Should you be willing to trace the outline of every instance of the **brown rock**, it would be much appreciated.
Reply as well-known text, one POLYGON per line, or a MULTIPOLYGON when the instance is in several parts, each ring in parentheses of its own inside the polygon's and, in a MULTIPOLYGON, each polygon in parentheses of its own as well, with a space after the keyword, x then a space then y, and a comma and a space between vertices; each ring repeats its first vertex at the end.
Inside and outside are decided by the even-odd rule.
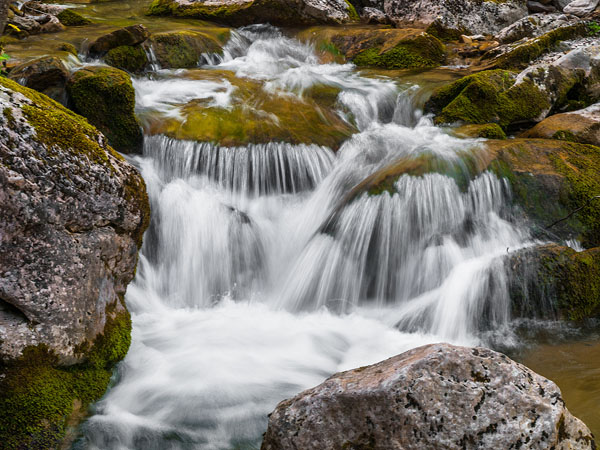
POLYGON ((126 27, 114 31, 95 40, 90 46, 89 53, 94 56, 99 56, 103 55, 110 50, 117 47, 127 45, 132 46, 144 42, 150 35, 148 29, 144 26, 140 24, 126 27))

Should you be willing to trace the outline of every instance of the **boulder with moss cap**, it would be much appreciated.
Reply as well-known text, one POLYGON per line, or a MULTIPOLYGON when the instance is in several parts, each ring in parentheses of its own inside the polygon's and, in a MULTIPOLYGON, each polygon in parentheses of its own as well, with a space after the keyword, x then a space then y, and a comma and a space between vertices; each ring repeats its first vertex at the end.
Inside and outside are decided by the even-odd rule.
POLYGON ((191 17, 235 26, 239 26, 258 23, 269 23, 283 26, 325 24, 339 24, 359 21, 358 13, 350 1, 346 0, 212 0, 153 0, 148 9, 149 15, 170 15, 178 17, 191 17))
POLYGON ((144 182, 139 173, 108 145, 103 135, 83 118, 43 95, 5 78, 0 78, 0 99, 3 106, 0 112, 0 244, 0 438, 3 448, 58 448, 67 430, 66 423, 75 417, 85 415, 86 405, 101 397, 108 384, 113 366, 125 356, 130 342, 130 319, 123 300, 127 285, 134 276, 138 253, 149 218, 149 206, 144 182))
POLYGON ((149 40, 149 45, 151 45, 157 61, 162 68, 189 68, 196 67, 204 54, 222 54, 222 47, 228 40, 230 33, 228 28, 209 27, 201 29, 203 31, 186 31, 170 32, 153 34, 149 40))
POLYGON ((141 150, 143 135, 138 121, 135 114, 135 93, 128 74, 116 68, 100 66, 89 66, 75 72, 67 84, 67 90, 75 111, 85 117, 95 126, 106 135, 110 144, 116 149, 124 153, 135 153, 141 150))
POLYGON ((95 56, 102 56, 112 49, 117 47, 126 45, 131 46, 140 44, 146 40, 150 35, 148 30, 145 26, 141 25, 134 25, 122 28, 102 36, 98 38, 90 44, 89 51, 90 55, 95 56))

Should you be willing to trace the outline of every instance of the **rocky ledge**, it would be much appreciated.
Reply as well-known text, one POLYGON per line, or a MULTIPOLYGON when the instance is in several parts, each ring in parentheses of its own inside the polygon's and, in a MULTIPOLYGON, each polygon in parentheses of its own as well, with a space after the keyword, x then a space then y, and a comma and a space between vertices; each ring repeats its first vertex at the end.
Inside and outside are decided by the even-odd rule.
POLYGON ((124 303, 124 294, 135 273, 138 251, 149 220, 149 207, 145 185, 139 173, 108 145, 104 136, 84 119, 45 96, 5 78, 0 78, 0 185, 0 324, 0 440, 4 448, 55 448, 64 437, 68 425, 105 391, 115 363, 125 357, 130 341, 130 318, 124 303))
POLYGON ((595 442, 590 430, 567 410, 558 387, 552 382, 502 354, 487 349, 458 347, 447 344, 437 344, 417 348, 376 364, 333 375, 323 383, 279 404, 271 416, 261 450, 313 449, 376 450, 440 448, 451 449, 499 449, 520 448, 551 449, 595 449, 595 442))

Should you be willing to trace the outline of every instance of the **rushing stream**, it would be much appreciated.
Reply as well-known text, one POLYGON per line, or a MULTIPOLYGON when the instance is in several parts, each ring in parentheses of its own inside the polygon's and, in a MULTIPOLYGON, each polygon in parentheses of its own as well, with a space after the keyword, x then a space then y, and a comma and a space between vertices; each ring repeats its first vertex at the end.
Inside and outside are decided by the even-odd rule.
POLYGON ((457 178, 434 172, 419 177, 402 175, 395 184, 396 194, 347 196, 363 179, 400 159, 433 158, 461 171, 464 152, 484 151, 479 141, 454 138, 418 112, 419 85, 360 75, 351 65, 320 64, 312 46, 284 37, 272 28, 254 27, 234 34, 221 59, 209 54, 195 77, 181 78, 182 72, 163 71, 135 81, 139 113, 150 111, 171 118, 182 114, 180 105, 192 101, 223 109, 235 107, 235 85, 197 75, 217 70, 233 71, 236 78, 259 80, 268 96, 300 96, 315 84, 341 88, 336 104, 339 114, 359 130, 335 152, 323 146, 274 142, 235 148, 147 135, 143 156, 136 159, 148 186, 153 215, 134 283, 128 288, 127 301, 133 317, 133 342, 113 385, 84 426, 77 447, 96 449, 258 449, 269 413, 278 402, 320 382, 334 372, 376 362, 419 345, 442 341, 470 345, 488 345, 500 336, 510 346, 509 303, 501 256, 528 244, 528 234, 509 220, 510 188, 506 182, 487 172, 458 183, 457 178))

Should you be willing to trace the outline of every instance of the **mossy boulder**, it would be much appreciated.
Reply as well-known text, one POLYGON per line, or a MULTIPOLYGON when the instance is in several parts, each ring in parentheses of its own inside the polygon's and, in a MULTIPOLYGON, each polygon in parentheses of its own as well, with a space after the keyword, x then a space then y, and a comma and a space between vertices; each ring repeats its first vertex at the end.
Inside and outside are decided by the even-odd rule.
POLYGON ((60 23, 66 26, 81 26, 88 25, 92 23, 92 21, 82 16, 77 12, 73 9, 65 9, 58 14, 57 17, 59 19, 60 23))
POLYGON ((123 153, 135 153, 141 150, 143 137, 140 125, 135 115, 135 93, 130 79, 127 73, 115 68, 98 66, 90 66, 75 72, 66 86, 75 111, 85 117, 101 131, 105 134, 112 146, 123 153))
POLYGON ((222 54, 222 47, 227 41, 229 37, 229 28, 207 28, 202 31, 184 31, 154 34, 150 39, 149 43, 152 47, 157 60, 161 67, 166 68, 190 68, 198 66, 202 55, 206 53, 213 54, 222 54))
POLYGON ((235 26, 239 26, 260 23, 269 23, 274 25, 283 26, 350 23, 359 21, 359 16, 351 2, 346 0, 331 0, 326 2, 311 0, 195 0, 190 1, 178 0, 153 0, 148 9, 148 14, 162 16, 167 15, 194 18, 235 26))
POLYGON ((126 71, 132 73, 138 73, 143 72, 149 63, 146 52, 141 45, 131 46, 124 45, 114 48, 108 51, 103 60, 109 65, 126 71))
POLYGON ((315 86, 302 93, 281 95, 265 92, 260 82, 248 79, 238 79, 229 71, 211 71, 215 81, 226 80, 236 88, 231 92, 234 99, 232 107, 219 107, 202 100, 195 100, 179 107, 179 117, 157 115, 152 112, 142 113, 142 119, 148 134, 163 134, 179 139, 214 142, 224 146, 235 146, 276 141, 297 144, 301 143, 323 145, 337 150, 343 141, 357 131, 355 127, 341 118, 334 107, 339 90, 328 86, 315 86))
POLYGON ((299 33, 298 37, 303 40, 309 40, 315 43, 316 48, 321 51, 327 51, 335 57, 342 55, 346 61, 351 61, 361 67, 374 67, 386 69, 409 69, 438 67, 445 61, 446 53, 445 47, 440 40, 418 29, 410 28, 395 29, 389 28, 376 28, 369 26, 357 26, 348 28, 330 27, 313 27, 299 33))
POLYGON ((130 318, 123 301, 127 285, 133 278, 143 234, 149 223, 149 205, 144 182, 139 173, 108 145, 103 135, 86 120, 44 95, 4 78, 0 78, 0 101, 3 106, 0 116, 0 184, 2 188, 2 213, 0 217, 0 312, 0 441, 3 449, 43 449, 60 447, 70 426, 75 426, 84 415, 88 404, 100 398, 108 385, 114 365, 125 356, 130 342, 130 318))
POLYGON ((600 199, 594 198, 600 194, 600 147, 556 140, 534 139, 513 139, 500 141, 488 141, 486 145, 490 160, 482 167, 510 180, 513 194, 513 202, 523 219, 528 222, 534 236, 541 239, 562 240, 577 239, 587 248, 600 246, 600 199))
POLYGON ((528 248, 515 253, 505 260, 509 275, 511 300, 513 316, 542 319, 554 319, 580 320, 600 317, 600 247, 578 252, 568 247, 553 244, 528 248))
POLYGON ((541 121, 548 113, 566 104, 572 92, 577 92, 585 78, 583 71, 565 69, 553 65, 521 74, 511 71, 498 69, 485 71, 467 76, 436 90, 425 106, 425 110, 436 114, 435 120, 437 124, 459 122, 479 124, 496 123, 504 129, 518 127, 541 121))
POLYGON ((454 134, 460 137, 464 137, 494 139, 506 139, 506 134, 498 124, 494 123, 486 124, 477 125, 479 124, 464 125, 453 130, 454 134))

